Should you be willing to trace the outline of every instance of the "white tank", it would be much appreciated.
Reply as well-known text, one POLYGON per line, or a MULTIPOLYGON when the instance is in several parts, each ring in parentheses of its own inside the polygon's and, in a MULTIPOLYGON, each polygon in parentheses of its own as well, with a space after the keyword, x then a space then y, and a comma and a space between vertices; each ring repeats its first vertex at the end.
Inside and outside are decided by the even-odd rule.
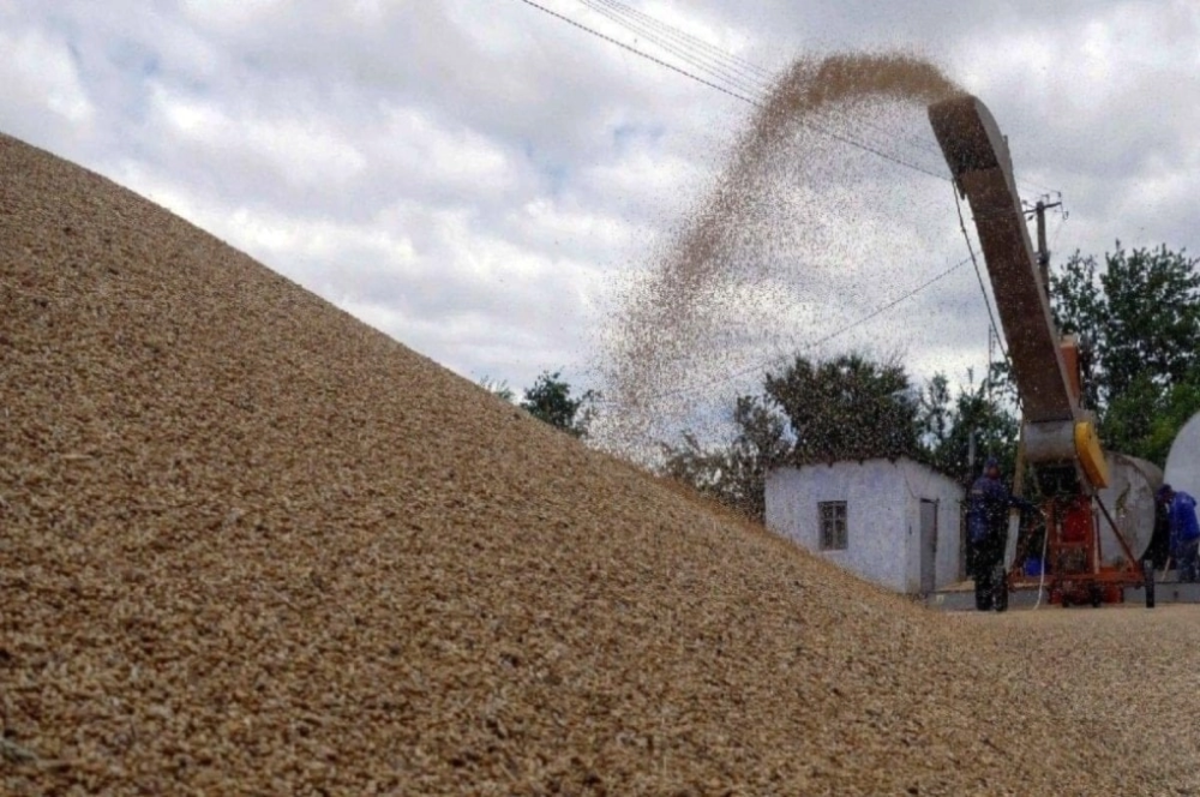
MULTIPOLYGON (((1100 499, 1108 510, 1135 557, 1139 563, 1151 543, 1155 526, 1155 493, 1163 480, 1163 473, 1158 467, 1148 461, 1117 453, 1105 452, 1110 474, 1110 485, 1099 492, 1100 499)), ((1097 519, 1099 525, 1102 563, 1112 565, 1124 563, 1125 558, 1120 545, 1107 520, 1101 514, 1097 519)))
POLYGON ((1176 436, 1167 459, 1165 473, 1165 481, 1175 489, 1184 491, 1195 497, 1200 495, 1200 412, 1189 419, 1176 436))

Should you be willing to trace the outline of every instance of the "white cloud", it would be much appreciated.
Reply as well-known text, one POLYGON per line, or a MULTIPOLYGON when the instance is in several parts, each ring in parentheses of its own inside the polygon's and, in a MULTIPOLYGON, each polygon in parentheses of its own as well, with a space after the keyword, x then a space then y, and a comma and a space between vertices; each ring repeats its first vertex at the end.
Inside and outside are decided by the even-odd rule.
POLYGON ((287 0, 181 0, 181 9, 185 17, 200 26, 215 30, 230 31, 242 30, 250 26, 268 24, 291 4, 287 0))
POLYGON ((367 168, 367 159, 320 115, 302 113, 290 117, 270 118, 246 109, 236 117, 212 98, 190 97, 155 82, 150 85, 150 112, 158 116, 164 134, 177 144, 194 147, 203 159, 231 161, 264 173, 265 178, 292 188, 318 187, 333 190, 345 185, 367 168))
POLYGON ((0 60, 0 99, 6 112, 4 116, 19 126, 28 125, 34 129, 56 122, 60 125, 83 126, 94 120, 95 110, 80 79, 79 71, 66 41, 45 31, 30 27, 22 29, 0 30, 0 50, 4 55, 0 60))
POLYGON ((365 132, 370 136, 375 164, 385 165, 399 177, 457 197, 465 197, 473 193, 491 197, 511 190, 518 177, 513 155, 487 137, 467 128, 450 129, 438 123, 420 109, 411 107, 387 107, 381 126, 365 132))
MULTIPOLYGON (((325 0, 190 0, 181 4, 0 2, 0 127, 130 185, 424 353, 473 378, 487 374, 521 387, 545 367, 583 375, 616 296, 662 253, 713 182, 746 120, 749 107, 517 2, 325 0)), ((1018 176, 1035 193, 1043 187, 1062 189, 1073 216, 1054 239, 1059 250, 1103 251, 1118 236, 1130 244, 1191 245, 1200 153, 1200 8, 1189 0, 1159 3, 881 4, 871 0, 768 2, 646 0, 634 6, 723 50, 775 71, 793 54, 816 54, 844 44, 871 49, 905 45, 928 53, 989 104, 1012 143, 1018 176)), ((744 282, 727 299, 731 306, 764 308, 796 345, 866 313, 964 255, 948 186, 841 144, 812 135, 801 142, 829 165, 815 169, 794 164, 743 234, 776 281, 744 282)), ((961 272, 829 345, 905 345, 914 371, 961 370, 985 351, 986 316, 971 274, 961 272)), ((927 167, 942 168, 918 110, 900 119, 854 120, 850 132, 927 167)), ((682 66, 687 64, 576 2, 545 0, 553 9, 682 66)), ((730 326, 743 340, 728 359, 744 364, 779 353, 743 317, 730 326)), ((747 84, 763 77, 739 70, 747 84)))

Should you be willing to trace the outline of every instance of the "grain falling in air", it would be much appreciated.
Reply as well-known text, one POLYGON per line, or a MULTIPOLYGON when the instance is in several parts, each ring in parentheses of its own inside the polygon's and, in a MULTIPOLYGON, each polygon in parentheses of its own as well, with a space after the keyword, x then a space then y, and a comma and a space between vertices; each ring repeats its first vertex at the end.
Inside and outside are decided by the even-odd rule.
MULTIPOLYGON (((649 276, 625 293, 606 343, 601 366, 610 411, 599 429, 604 445, 628 453, 681 431, 675 424, 694 422, 695 399, 710 392, 704 385, 720 385, 730 371, 742 364, 740 342, 752 340, 756 351, 789 354, 795 350, 797 298, 818 304, 830 300, 829 282, 847 278, 832 271, 867 268, 878 264, 856 262, 845 254, 858 232, 852 213, 843 213, 845 246, 819 250, 828 240, 809 229, 839 198, 826 186, 854 167, 842 163, 861 151, 835 139, 839 136, 871 141, 890 131, 877 123, 899 116, 899 144, 912 146, 908 139, 931 138, 923 109, 930 103, 962 91, 935 66, 910 54, 840 54, 821 59, 799 59, 775 82, 762 105, 757 108, 708 196, 699 202, 665 251, 653 263, 649 276)), ((932 168, 944 171, 939 155, 932 168)))

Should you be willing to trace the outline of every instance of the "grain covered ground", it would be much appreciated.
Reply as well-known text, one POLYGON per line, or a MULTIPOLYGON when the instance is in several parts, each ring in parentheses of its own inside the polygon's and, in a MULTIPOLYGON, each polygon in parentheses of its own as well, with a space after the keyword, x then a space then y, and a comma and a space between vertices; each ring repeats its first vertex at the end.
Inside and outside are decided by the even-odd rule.
POLYGON ((999 615, 968 612, 953 616, 966 635, 974 635, 982 651, 1010 661, 1010 675, 1027 683, 1026 700, 1036 702, 1042 685, 1062 691, 1067 702, 1065 712, 1094 728, 1117 727, 1123 730, 1121 742, 1108 750, 1113 762, 1139 761, 1156 773, 1142 788, 1144 794, 1200 795, 1200 605, 1161 605, 1149 612, 1139 602, 1100 609, 1045 607, 999 615))
MULTIPOLYGON (((1180 782, 1180 755, 1195 763, 1194 747, 1145 750, 1141 712, 1181 711, 1159 694, 1143 703, 1033 666, 1040 638, 1076 640, 1072 627, 1042 621, 1035 634, 1019 629, 1019 617, 946 618, 884 593, 532 420, 167 212, 104 179, 12 139, 0 136, 0 792, 13 795, 70 794, 1161 794, 1180 782)), ((1133 612, 1103 646, 1105 684, 1136 689, 1158 642, 1194 662, 1195 634, 1184 622, 1160 632, 1133 612)), ((1167 680, 1196 670, 1151 664, 1167 680)), ((1062 660, 1092 667, 1090 653, 1062 660)))

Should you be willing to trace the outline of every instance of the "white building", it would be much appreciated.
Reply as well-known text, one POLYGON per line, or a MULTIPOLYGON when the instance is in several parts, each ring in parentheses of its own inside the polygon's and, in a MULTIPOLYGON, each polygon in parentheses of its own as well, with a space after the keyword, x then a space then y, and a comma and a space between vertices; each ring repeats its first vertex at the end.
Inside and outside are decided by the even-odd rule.
POLYGON ((919 463, 903 458, 893 461, 884 459, 780 468, 767 474, 765 494, 765 518, 768 528, 880 585, 905 593, 928 593, 965 578, 965 555, 961 518, 962 488, 952 480, 919 463))

